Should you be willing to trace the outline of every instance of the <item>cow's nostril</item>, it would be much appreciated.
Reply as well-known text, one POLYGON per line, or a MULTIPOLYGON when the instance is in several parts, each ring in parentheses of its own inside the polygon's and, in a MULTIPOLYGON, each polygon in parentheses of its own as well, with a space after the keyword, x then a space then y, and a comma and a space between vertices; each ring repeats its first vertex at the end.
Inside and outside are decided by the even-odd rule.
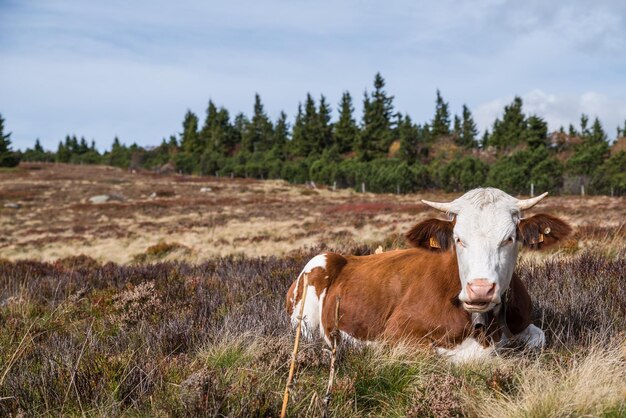
POLYGON ((496 288, 496 284, 485 279, 476 279, 469 283, 468 284, 468 294, 470 302, 490 302, 493 298, 495 294, 496 288))

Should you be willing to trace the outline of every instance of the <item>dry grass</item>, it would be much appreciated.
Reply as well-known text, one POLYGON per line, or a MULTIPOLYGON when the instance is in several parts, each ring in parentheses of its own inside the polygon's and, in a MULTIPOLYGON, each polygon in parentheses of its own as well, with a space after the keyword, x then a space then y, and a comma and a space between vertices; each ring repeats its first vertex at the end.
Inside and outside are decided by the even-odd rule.
MULTIPOLYGON (((129 263, 145 253, 146 249, 161 242, 175 242, 188 249, 165 259, 177 259, 195 263, 211 258, 237 254, 249 256, 283 255, 322 243, 331 247, 352 247, 363 243, 380 242, 406 232, 413 223, 438 214, 419 203, 419 199, 450 200, 456 195, 426 192, 414 195, 362 194, 349 190, 332 190, 321 186, 314 190, 281 182, 155 174, 147 172, 134 173, 111 167, 83 166, 56 164, 29 164, 10 171, 0 172, 0 225, 4 234, 0 238, 0 257, 12 260, 25 259, 50 261, 83 253, 101 262, 129 263), (120 195, 124 200, 97 204, 88 203, 88 198, 99 194, 120 195), (23 204, 19 210, 4 208, 2 204, 11 202, 23 204), (202 187, 209 187, 211 192, 201 192, 202 187)), ((583 237, 571 242, 574 249, 592 246, 585 228, 603 228, 608 236, 623 224, 626 217, 624 197, 550 197, 539 209, 564 217, 581 229, 583 237)))
POLYGON ((554 417, 577 416, 622 416, 626 411, 626 356, 624 340, 621 344, 615 341, 608 345, 594 345, 577 353, 568 359, 568 364, 562 364, 559 360, 548 363, 547 358, 556 354, 548 353, 523 365, 505 365, 500 367, 517 367, 519 375, 514 393, 510 394, 493 391, 483 391, 478 395, 468 390, 465 394, 468 415, 483 417, 554 417))
MULTIPOLYGON (((14 198, 24 205, 20 210, 0 209, 0 224, 5 232, 0 241, 0 416, 31 415, 157 416, 276 416, 279 411, 293 342, 283 305, 286 289, 308 259, 321 250, 331 249, 354 254, 369 254, 380 245, 385 250, 404 246, 402 234, 411 224, 435 213, 415 205, 419 198, 446 200, 452 195, 362 195, 349 191, 311 190, 277 181, 230 180, 184 176, 159 176, 100 167, 44 165, 0 172, 0 204, 14 198), (125 195, 126 201, 93 205, 84 202, 91 195, 115 192, 125 195), (209 194, 198 192, 204 186, 212 188, 209 194)), ((379 416, 481 417, 486 416, 626 416, 626 362, 624 355, 626 320, 626 209, 623 199, 560 197, 547 200, 540 210, 566 217, 575 225, 575 233, 565 245, 548 252, 522 254, 517 269, 534 299, 536 324, 546 330, 549 345, 543 353, 508 353, 487 363, 457 366, 429 351, 407 345, 350 347, 340 350, 330 415, 344 417, 379 416)), ((296 379, 288 410, 292 416, 321 416, 329 359, 320 342, 304 342, 298 355, 296 379)))
MULTIPOLYGON (((24 411, 35 414, 140 415, 185 415, 275 416, 280 409, 281 390, 287 376, 293 340, 283 306, 285 290, 314 250, 279 258, 217 258, 201 264, 167 262, 132 265, 102 264, 83 256, 50 263, 0 261, 0 415, 5 416, 24 411)), ((533 355, 514 352, 484 364, 454 365, 430 351, 406 345, 346 347, 340 352, 331 410, 333 416, 486 416, 533 416, 616 415, 626 413, 623 387, 625 364, 622 352, 626 322, 626 287, 623 281, 626 259, 624 252, 614 255, 585 250, 573 255, 522 262, 518 269, 536 302, 536 322, 546 330, 549 346, 545 352, 533 355)), ((322 412, 329 358, 318 341, 302 345, 289 410, 294 416, 318 416, 322 412)), ((371 253, 374 247, 360 247, 351 252, 371 253)))

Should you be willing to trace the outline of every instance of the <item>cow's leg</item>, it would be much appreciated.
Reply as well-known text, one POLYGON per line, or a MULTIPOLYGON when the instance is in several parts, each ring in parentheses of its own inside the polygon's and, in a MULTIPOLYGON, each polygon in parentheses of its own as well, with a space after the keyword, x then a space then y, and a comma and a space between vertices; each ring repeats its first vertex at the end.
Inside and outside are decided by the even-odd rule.
POLYGON ((540 349, 544 347, 546 341, 544 332, 538 327, 532 324, 530 324, 526 329, 519 333, 514 336, 515 340, 522 342, 529 348, 536 349, 540 349))

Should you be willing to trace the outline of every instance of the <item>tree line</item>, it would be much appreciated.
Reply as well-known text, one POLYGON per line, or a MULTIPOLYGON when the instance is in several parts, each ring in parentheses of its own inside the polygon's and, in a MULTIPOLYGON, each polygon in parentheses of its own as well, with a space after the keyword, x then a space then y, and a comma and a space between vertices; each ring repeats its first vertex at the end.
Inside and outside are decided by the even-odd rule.
MULTIPOLYGON (((23 161, 42 161, 81 164, 105 164, 125 168, 173 171, 190 174, 246 177, 264 179, 283 179, 296 183, 311 181, 321 184, 358 188, 364 183, 368 191, 405 193, 432 188, 458 192, 481 186, 494 186, 515 194, 528 194, 532 183, 535 190, 562 193, 578 193, 582 185, 588 193, 620 195, 626 193, 626 152, 608 144, 608 136, 598 118, 591 121, 583 113, 578 127, 572 126, 549 133, 547 123, 540 116, 524 114, 522 98, 517 97, 505 107, 502 117, 496 119, 490 128, 480 135, 469 108, 463 104, 461 115, 452 115, 448 104, 437 90, 433 118, 421 124, 413 121, 409 115, 395 111, 392 96, 385 89, 385 79, 376 73, 372 90, 364 92, 362 116, 357 120, 351 94, 344 92, 338 105, 338 118, 333 122, 331 106, 323 95, 317 100, 310 94, 299 104, 293 125, 283 111, 275 121, 266 114, 260 95, 256 94, 251 118, 240 112, 232 118, 230 113, 210 100, 203 121, 191 111, 187 111, 182 122, 182 132, 163 139, 160 145, 152 147, 128 146, 115 137, 111 149, 100 154, 94 143, 69 135, 59 143, 56 152, 44 150, 38 139, 33 147, 23 152, 11 152, 9 135, 0 131, 0 164, 8 165, 23 161)), ((623 128, 618 128, 616 143, 622 143, 626 132, 626 121, 623 128)))

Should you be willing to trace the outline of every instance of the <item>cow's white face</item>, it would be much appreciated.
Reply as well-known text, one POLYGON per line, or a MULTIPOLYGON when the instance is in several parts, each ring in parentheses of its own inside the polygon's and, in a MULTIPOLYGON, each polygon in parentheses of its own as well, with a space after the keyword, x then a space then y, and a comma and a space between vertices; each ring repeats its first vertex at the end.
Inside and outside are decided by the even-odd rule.
POLYGON ((483 312, 490 310, 500 303, 502 295, 509 287, 518 254, 518 247, 516 239, 516 228, 519 217, 518 213, 512 212, 510 206, 506 205, 491 204, 481 208, 470 205, 461 208, 456 215, 456 220, 453 232, 453 239, 456 252, 461 283, 461 291, 458 297, 467 311, 483 312))
POLYGON ((539 214, 529 218, 521 218, 521 212, 537 204, 547 193, 531 199, 519 200, 498 189, 490 188, 480 188, 468 192, 452 202, 445 203, 422 201, 427 204, 450 215, 451 221, 428 219, 416 225, 406 236, 413 246, 445 251, 454 246, 457 257, 461 286, 461 290, 458 297, 466 310, 473 312, 487 312, 502 302, 502 297, 509 287, 514 270, 520 244, 537 250, 555 243, 571 232, 571 228, 565 222, 549 215, 539 214))

